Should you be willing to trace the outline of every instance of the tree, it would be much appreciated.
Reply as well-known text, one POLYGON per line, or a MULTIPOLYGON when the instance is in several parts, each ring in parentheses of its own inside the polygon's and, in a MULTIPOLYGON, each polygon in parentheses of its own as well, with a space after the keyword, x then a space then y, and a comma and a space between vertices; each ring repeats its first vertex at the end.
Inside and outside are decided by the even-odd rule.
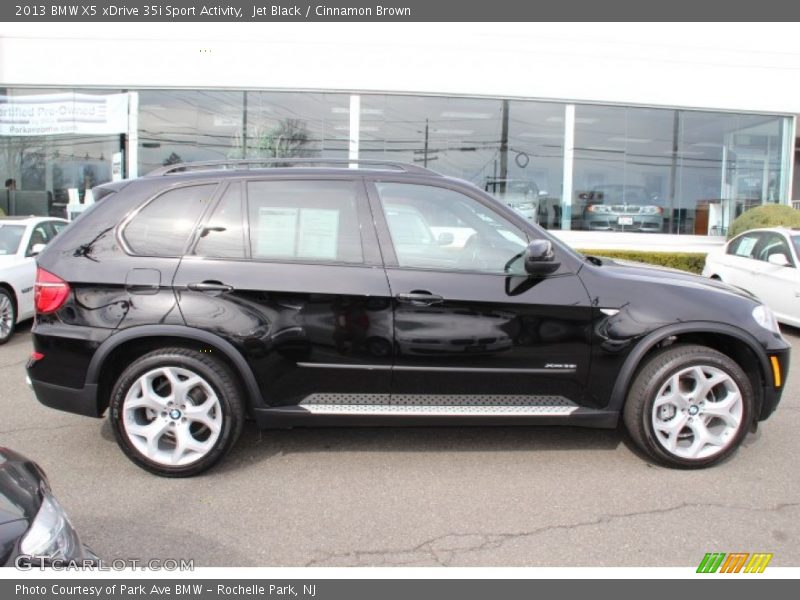
POLYGON ((266 130, 259 126, 253 127, 253 134, 245 152, 242 136, 238 134, 229 154, 229 158, 301 158, 313 155, 313 150, 308 147, 311 142, 309 132, 303 120, 299 119, 285 119, 280 121, 273 128, 266 130))
POLYGON ((162 166, 168 166, 181 163, 183 160, 177 153, 173 152, 162 162, 162 166))

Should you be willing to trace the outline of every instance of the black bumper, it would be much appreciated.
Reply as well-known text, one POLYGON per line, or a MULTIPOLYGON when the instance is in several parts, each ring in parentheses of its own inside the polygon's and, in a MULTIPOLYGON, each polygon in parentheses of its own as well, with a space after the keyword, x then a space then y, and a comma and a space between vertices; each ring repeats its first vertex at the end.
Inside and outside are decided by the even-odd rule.
POLYGON ((102 413, 98 410, 97 393, 97 384, 88 384, 81 388, 74 388, 36 381, 31 378, 32 388, 37 399, 44 405, 55 409, 98 418, 102 417, 102 413))

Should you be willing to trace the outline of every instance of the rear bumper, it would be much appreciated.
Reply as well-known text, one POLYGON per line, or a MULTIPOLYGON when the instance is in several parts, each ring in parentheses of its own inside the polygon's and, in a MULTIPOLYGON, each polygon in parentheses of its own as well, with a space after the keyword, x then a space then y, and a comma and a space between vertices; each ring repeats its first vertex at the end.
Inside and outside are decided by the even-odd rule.
POLYGON ((96 384, 88 384, 79 389, 42 382, 30 378, 31 386, 38 401, 51 408, 82 415, 99 418, 103 416, 98 409, 96 384))

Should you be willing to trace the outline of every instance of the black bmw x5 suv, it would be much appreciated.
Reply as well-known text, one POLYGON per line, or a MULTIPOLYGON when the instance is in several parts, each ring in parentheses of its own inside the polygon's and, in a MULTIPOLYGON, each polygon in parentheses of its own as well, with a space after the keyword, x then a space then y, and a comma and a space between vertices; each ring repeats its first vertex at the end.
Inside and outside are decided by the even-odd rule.
POLYGON ((579 255, 475 186, 409 164, 280 160, 267 169, 262 161, 174 164, 142 178, 99 186, 93 194, 99 201, 59 235, 38 258, 34 351, 26 369, 37 398, 47 406, 99 418, 107 412, 119 446, 137 465, 162 476, 189 476, 211 467, 232 447, 248 417, 262 427, 344 424, 564 424, 612 428, 622 418, 634 441, 655 460, 672 467, 706 467, 731 455, 747 433, 777 408, 785 381, 790 350, 768 308, 740 290, 684 273, 579 255))

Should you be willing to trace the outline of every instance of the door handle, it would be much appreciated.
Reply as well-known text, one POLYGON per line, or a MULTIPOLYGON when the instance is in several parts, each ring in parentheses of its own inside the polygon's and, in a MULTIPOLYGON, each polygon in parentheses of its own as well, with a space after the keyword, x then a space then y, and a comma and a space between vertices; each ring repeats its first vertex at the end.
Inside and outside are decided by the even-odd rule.
POLYGON ((229 292, 234 290, 234 287, 230 285, 224 284, 218 281, 204 281, 200 282, 190 283, 186 286, 191 290, 205 292, 229 292))
POLYGON ((411 304, 417 306, 427 306, 435 304, 442 303, 444 299, 442 296, 432 294, 431 292, 424 290, 415 290, 411 292, 398 294, 396 297, 399 302, 411 304))

